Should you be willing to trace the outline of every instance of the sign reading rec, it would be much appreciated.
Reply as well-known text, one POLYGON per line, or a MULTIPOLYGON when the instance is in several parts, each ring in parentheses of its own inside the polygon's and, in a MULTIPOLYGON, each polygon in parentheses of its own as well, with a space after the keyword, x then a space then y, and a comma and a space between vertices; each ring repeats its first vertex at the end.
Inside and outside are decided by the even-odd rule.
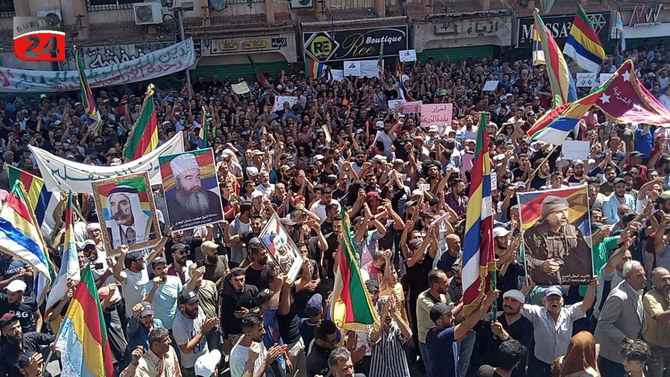
POLYGON ((401 50, 408 50, 408 29, 406 25, 399 26, 364 29, 308 32, 303 33, 304 50, 305 56, 320 62, 378 58, 382 47, 384 56, 397 56, 401 50))

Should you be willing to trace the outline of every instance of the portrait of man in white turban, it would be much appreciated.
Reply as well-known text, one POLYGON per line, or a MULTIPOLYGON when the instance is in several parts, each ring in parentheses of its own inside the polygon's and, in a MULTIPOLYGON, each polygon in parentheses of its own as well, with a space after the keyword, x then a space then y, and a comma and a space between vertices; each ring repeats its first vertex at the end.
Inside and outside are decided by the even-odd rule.
MULTIPOLYGON (((200 168, 194 155, 186 153, 178 156, 170 161, 170 165, 175 182, 175 192, 167 197, 167 205, 171 224, 177 229, 181 229, 223 220, 221 200, 217 194, 208 190, 203 187, 200 168)), ((218 184, 214 186, 218 188, 218 184)))
POLYGON ((106 203, 109 216, 109 220, 106 221, 107 229, 113 248, 116 249, 123 245, 132 245, 156 239, 154 223, 151 217, 142 211, 140 197, 137 189, 131 186, 121 185, 111 190, 106 203))

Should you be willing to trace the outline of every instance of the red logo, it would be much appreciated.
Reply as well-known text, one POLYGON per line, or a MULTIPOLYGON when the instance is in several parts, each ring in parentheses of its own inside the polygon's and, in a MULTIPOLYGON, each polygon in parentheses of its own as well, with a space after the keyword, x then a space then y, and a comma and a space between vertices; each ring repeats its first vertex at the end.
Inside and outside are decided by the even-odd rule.
POLYGON ((15 54, 19 59, 26 61, 65 61, 65 33, 56 31, 40 31, 25 34, 13 39, 13 43, 15 54))

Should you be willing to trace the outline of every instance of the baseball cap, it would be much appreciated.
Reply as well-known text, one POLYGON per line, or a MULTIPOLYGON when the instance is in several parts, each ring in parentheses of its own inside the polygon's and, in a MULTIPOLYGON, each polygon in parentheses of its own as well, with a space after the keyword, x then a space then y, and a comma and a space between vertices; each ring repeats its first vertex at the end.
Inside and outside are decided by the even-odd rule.
POLYGON ((143 301, 139 303, 143 306, 143 309, 141 313, 140 311, 140 318, 143 318, 149 315, 151 315, 155 314, 155 313, 150 303, 146 301, 143 301))
POLYGON ((177 243, 173 245, 172 244, 171 251, 172 253, 183 250, 188 251, 190 251, 190 247, 189 246, 182 243, 177 243))
POLYGON ((433 322, 437 321, 441 316, 452 311, 454 306, 454 304, 453 303, 447 304, 440 302, 438 303, 437 303, 431 308, 430 313, 430 317, 433 322))
POLYGON ((214 373, 221 358, 221 353, 218 349, 214 349, 209 352, 202 355, 197 359, 194 365, 194 371, 196 376, 201 377, 211 377, 214 373))
POLYGON ((431 125, 429 128, 429 132, 438 132, 438 126, 436 125, 431 125))
POLYGON ((190 305, 199 302, 199 298, 195 292, 191 291, 184 291, 180 296, 180 302, 183 304, 190 305))
POLYGON ((366 194, 366 201, 369 201, 375 199, 381 199, 381 196, 375 191, 371 191, 366 194))
POLYGON ((256 190, 254 190, 251 195, 252 200, 253 199, 258 197, 262 197, 263 195, 264 194, 260 191, 256 190))
POLYGON ((126 255, 125 259, 129 261, 136 261, 144 258, 141 252, 139 251, 132 251, 126 255))
POLYGON ((507 236, 510 232, 510 231, 503 227, 498 226, 500 227, 496 227, 493 229, 493 233, 494 237, 503 237, 507 236))
MULTIPOLYGON (((98 291, 99 298, 101 301, 108 297, 110 293, 110 290, 108 286, 103 286, 105 287, 101 287, 98 291)), ((114 291, 113 295, 110 300, 111 301, 109 302, 113 304, 118 302, 121 300, 121 296, 119 291, 118 289, 114 291)))
POLYGON ((254 304, 259 307, 261 306, 270 300, 274 293, 274 292, 269 289, 266 288, 261 291, 259 291, 257 295, 254 299, 254 304))
POLYGON ((260 239, 258 237, 255 237, 251 238, 248 244, 248 248, 254 249, 256 250, 262 248, 262 244, 260 239))
POLYGON ((25 282, 21 280, 13 280, 13 281, 9 283, 6 287, 7 292, 14 292, 12 293, 20 292, 24 292, 27 288, 27 286, 25 282))
POLYGON ((159 257, 157 257, 153 259, 151 263, 153 267, 161 263, 167 264, 167 262, 165 258, 159 257))
POLYGON ((84 249, 88 246, 96 246, 95 242, 93 240, 87 239, 83 244, 82 249, 84 249))
POLYGON ((620 177, 618 177, 614 179, 613 184, 614 185, 618 184, 619 183, 625 183, 625 179, 620 177))
POLYGON ((16 321, 17 321, 21 320, 13 313, 7 313, 0 317, 0 329, 16 321))
POLYGON ((521 303, 525 303, 525 298, 524 294, 520 291, 515 289, 513 289, 506 291, 503 295, 503 299, 509 297, 521 303))
POLYGON ((211 241, 203 241, 201 245, 201 250, 216 250, 218 249, 218 245, 215 242, 211 241))
POLYGON ((548 288, 547 288, 544 294, 544 297, 547 297, 552 295, 556 295, 563 296, 561 288, 558 286, 552 286, 548 288))
POLYGON ((577 160, 573 160, 573 166, 582 165, 584 165, 584 161, 580 159, 575 159, 577 160))
POLYGON ((379 287, 378 283, 374 280, 372 280, 370 279, 365 282, 366 287, 369 293, 370 292, 379 292, 379 287))
POLYGON ((310 298, 306 304, 305 309, 306 314, 311 317, 320 315, 322 311, 322 303, 323 299, 321 294, 317 293, 310 298))

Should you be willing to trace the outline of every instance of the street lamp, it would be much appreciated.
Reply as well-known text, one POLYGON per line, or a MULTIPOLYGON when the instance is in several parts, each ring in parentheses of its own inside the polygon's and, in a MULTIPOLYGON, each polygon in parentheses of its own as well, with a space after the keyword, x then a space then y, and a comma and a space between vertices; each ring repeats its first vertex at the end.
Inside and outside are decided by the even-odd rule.
MULTIPOLYGON (((194 2, 190 1, 180 3, 182 5, 174 8, 174 0, 166 0, 165 3, 169 11, 172 11, 179 27, 180 35, 179 41, 183 41, 185 39, 185 35, 183 21, 183 12, 194 11, 194 2)), ((188 94, 189 102, 192 98, 191 85, 191 81, 190 74, 187 66, 186 71, 186 77, 188 89, 188 94)))

